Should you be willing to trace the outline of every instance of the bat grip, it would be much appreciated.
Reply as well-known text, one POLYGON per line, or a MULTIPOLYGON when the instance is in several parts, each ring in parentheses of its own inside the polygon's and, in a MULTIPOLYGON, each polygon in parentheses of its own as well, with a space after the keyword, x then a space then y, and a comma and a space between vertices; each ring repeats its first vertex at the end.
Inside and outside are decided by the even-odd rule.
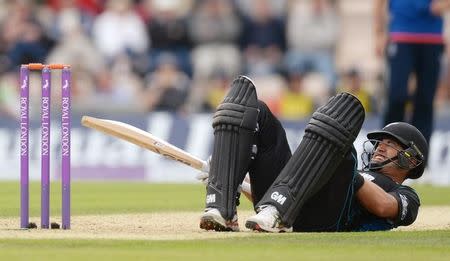
POLYGON ((210 167, 209 161, 202 161, 202 165, 201 170, 203 172, 209 173, 210 167))

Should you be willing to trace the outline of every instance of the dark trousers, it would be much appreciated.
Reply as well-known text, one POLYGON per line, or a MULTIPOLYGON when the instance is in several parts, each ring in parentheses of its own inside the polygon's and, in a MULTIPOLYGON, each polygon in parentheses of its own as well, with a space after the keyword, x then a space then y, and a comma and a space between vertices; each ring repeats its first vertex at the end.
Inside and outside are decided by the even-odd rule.
MULTIPOLYGON (((339 231, 346 230, 346 226, 350 218, 349 212, 354 201, 353 180, 356 170, 357 161, 356 156, 356 151, 352 150, 345 158, 335 171, 328 183, 309 199, 307 201, 298 214, 298 216, 293 225, 294 231, 339 231)), ((253 200, 254 206, 258 203, 291 157, 291 152, 289 147, 284 129, 281 124, 270 111, 264 103, 260 102, 259 106, 260 112, 258 123, 260 128, 257 139, 258 152, 250 167, 249 171, 251 180, 253 200)))
POLYGON ((253 201, 254 205, 258 203, 277 177, 292 155, 288 144, 285 131, 278 119, 273 115, 265 103, 259 101, 259 108, 260 110, 258 122, 259 129, 256 140, 257 146, 257 154, 250 166, 249 171, 251 180, 253 201))
POLYGON ((385 125, 392 122, 401 121, 406 121, 405 116, 405 106, 410 97, 408 95, 408 80, 411 73, 416 72, 417 88, 414 94, 411 98, 413 105, 411 124, 417 127, 423 134, 428 142, 431 136, 433 127, 433 102, 437 88, 440 69, 440 61, 443 50, 443 45, 439 44, 419 44, 397 43, 390 43, 388 50, 388 76, 387 81, 388 89, 387 96, 388 100, 384 118, 385 125))
POLYGON ((293 225, 293 230, 299 232, 326 232, 347 231, 351 224, 353 212, 352 207, 355 203, 355 192, 353 188, 353 182, 355 175, 359 175, 356 170, 357 164, 356 149, 350 151, 334 172, 331 178, 317 193, 307 200, 305 204, 301 209, 293 225))

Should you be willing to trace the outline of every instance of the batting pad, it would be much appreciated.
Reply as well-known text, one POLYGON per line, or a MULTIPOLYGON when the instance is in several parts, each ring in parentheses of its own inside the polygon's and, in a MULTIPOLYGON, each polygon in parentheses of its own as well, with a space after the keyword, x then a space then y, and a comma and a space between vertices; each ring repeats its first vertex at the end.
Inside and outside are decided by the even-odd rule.
POLYGON ((255 87, 250 79, 244 76, 239 76, 232 84, 231 89, 214 115, 213 123, 214 133, 214 147, 212 155, 209 182, 207 187, 206 208, 217 208, 224 219, 231 220, 236 212, 236 204, 238 185, 242 182, 249 167, 257 126, 258 108, 257 97, 255 87))
POLYGON ((349 151, 361 128, 365 115, 363 107, 359 100, 353 96, 347 93, 343 93, 331 98, 328 103, 321 107, 313 114, 312 118, 306 127, 303 139, 291 158, 283 169, 278 177, 266 193, 256 207, 267 204, 274 205, 278 210, 283 223, 287 225, 292 225, 299 211, 306 201, 328 182, 338 166, 349 151))

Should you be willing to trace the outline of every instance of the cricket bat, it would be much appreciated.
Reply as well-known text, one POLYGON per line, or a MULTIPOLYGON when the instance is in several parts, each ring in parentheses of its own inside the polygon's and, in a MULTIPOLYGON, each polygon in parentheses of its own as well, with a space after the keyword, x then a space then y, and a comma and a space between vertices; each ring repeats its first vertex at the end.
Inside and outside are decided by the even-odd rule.
POLYGON ((83 126, 91 128, 100 131, 104 133, 129 142, 159 154, 173 160, 177 161, 194 168, 205 172, 209 172, 209 166, 206 162, 187 152, 155 136, 148 132, 128 124, 118 121, 96 118, 88 116, 83 116, 81 122, 83 126))

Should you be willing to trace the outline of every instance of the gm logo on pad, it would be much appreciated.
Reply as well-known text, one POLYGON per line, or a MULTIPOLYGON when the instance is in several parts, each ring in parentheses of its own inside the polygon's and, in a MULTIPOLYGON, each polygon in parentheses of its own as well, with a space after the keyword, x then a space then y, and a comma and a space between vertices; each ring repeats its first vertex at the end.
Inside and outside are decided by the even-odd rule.
POLYGON ((216 195, 214 194, 208 194, 206 197, 206 202, 207 204, 211 203, 215 203, 216 201, 216 195))
POLYGON ((281 205, 283 205, 286 200, 286 197, 280 193, 276 191, 271 194, 271 199, 272 199, 281 205))

